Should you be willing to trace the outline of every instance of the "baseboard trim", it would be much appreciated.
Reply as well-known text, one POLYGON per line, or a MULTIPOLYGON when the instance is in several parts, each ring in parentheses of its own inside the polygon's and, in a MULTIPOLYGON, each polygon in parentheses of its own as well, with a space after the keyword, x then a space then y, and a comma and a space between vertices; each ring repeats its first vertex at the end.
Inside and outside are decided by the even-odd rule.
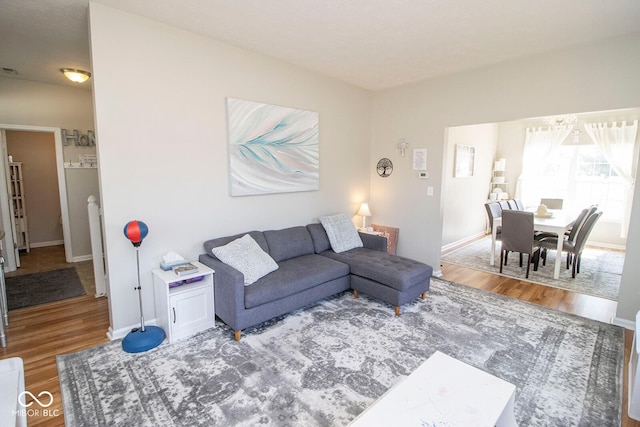
POLYGON ((465 238, 449 244, 445 245, 441 247, 441 252, 447 251, 475 240, 479 238, 479 237, 483 237, 487 235, 484 231, 472 235, 465 238))
MULTIPOLYGON (((129 333, 132 329, 141 327, 139 323, 133 324, 129 326, 115 330, 110 326, 106 334, 107 338, 111 341, 122 339, 129 333)), ((157 322, 155 318, 151 320, 145 320, 145 326, 157 326, 157 322)))
POLYGON ((57 241, 38 242, 30 243, 30 247, 32 248, 36 248, 54 246, 62 245, 64 244, 64 240, 55 240, 57 241))
POLYGON ((74 257, 72 258, 72 262, 79 262, 88 261, 93 259, 92 254, 87 254, 89 255, 85 255, 74 257))
POLYGON ((612 321, 612 324, 623 327, 630 330, 635 330, 636 323, 633 321, 627 319, 623 319, 618 317, 614 317, 612 321))
POLYGON ((600 247, 604 248, 609 249, 624 251, 626 250, 626 246, 619 245, 606 243, 588 241, 586 246, 600 247))

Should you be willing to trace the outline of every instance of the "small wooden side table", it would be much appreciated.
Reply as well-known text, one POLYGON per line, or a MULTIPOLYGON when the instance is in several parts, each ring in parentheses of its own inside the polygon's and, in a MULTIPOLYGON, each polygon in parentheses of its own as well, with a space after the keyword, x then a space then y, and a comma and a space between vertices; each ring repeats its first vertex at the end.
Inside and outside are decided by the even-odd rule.
POLYGON ((380 225, 372 224, 371 226, 375 232, 381 232, 383 236, 387 238, 387 253, 395 255, 397 250, 398 237, 399 233, 399 228, 391 227, 380 225))

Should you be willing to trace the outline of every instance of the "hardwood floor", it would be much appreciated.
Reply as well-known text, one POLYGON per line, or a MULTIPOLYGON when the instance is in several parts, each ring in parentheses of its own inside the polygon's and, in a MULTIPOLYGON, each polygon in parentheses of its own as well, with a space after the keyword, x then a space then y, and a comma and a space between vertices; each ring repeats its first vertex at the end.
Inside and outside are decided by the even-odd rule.
MULTIPOLYGON (((53 394, 53 404, 45 410, 34 402, 28 413, 28 426, 64 426, 64 421, 56 361, 56 355, 76 352, 108 341, 106 334, 109 324, 108 302, 106 298, 94 298, 95 288, 93 281, 91 262, 69 264, 64 261, 64 250, 62 246, 42 248, 33 248, 29 254, 21 254, 22 267, 6 276, 12 276, 69 267, 75 267, 85 288, 87 295, 58 302, 9 311, 9 325, 6 330, 7 348, 0 348, 0 358, 22 357, 25 367, 25 389, 36 395, 46 390, 53 394)), ((28 397, 27 402, 33 400, 28 397)))
MULTIPOLYGON (((64 426, 58 375, 55 355, 74 352, 107 342, 106 333, 109 326, 108 304, 106 298, 96 298, 89 291, 88 295, 54 303, 16 310, 9 312, 10 324, 6 331, 8 344, 6 348, 0 348, 0 358, 21 357, 25 364, 26 389, 36 395, 44 390, 53 393, 54 401, 47 414, 40 412, 39 416, 29 416, 28 423, 32 426, 64 426)), ((565 312, 607 322, 615 315, 616 303, 611 301, 548 287, 444 263, 441 268, 444 279, 508 296, 565 312)), ((23 274, 68 266, 64 261, 64 252, 57 248, 35 248, 30 255, 22 257, 22 266, 19 271, 11 274, 23 274)), ((640 427, 640 422, 627 418, 627 369, 633 332, 627 330, 625 345, 625 364, 622 427, 640 427)), ((72 265, 77 269, 88 269, 82 262, 72 265)), ((87 279, 85 271, 81 278, 83 282, 92 280, 92 275, 87 279)))

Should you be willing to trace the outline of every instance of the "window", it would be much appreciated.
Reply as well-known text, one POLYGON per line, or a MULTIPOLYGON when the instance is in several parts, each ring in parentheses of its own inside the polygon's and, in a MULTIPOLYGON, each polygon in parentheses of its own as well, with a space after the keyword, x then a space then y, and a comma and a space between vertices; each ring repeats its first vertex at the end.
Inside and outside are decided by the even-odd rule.
POLYGON ((543 194, 547 197, 556 197, 564 199, 564 207, 576 211, 595 203, 599 204, 599 209, 603 211, 603 219, 616 222, 622 222, 624 207, 624 197, 627 186, 624 180, 618 176, 606 159, 600 149, 594 144, 585 144, 581 145, 561 145, 556 154, 546 161, 539 184, 543 194))
POLYGON ((605 158, 600 149, 594 145, 595 146, 585 146, 577 148, 577 167, 578 165, 577 175, 582 178, 593 177, 597 177, 608 178, 617 175, 605 158))

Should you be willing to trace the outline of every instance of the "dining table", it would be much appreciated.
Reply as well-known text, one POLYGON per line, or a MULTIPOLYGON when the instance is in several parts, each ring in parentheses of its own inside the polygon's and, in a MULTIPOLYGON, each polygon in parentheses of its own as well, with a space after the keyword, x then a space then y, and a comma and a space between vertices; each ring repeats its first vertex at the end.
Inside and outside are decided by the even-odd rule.
MULTIPOLYGON (((569 230, 575 220, 577 215, 573 212, 566 210, 547 210, 547 215, 538 215, 534 210, 530 210, 534 215, 534 230, 556 234, 558 239, 554 273, 554 279, 559 279, 563 245, 565 232, 569 230)), ((495 256, 497 228, 502 225, 502 218, 498 217, 493 219, 490 261, 490 265, 495 265, 495 256)))

